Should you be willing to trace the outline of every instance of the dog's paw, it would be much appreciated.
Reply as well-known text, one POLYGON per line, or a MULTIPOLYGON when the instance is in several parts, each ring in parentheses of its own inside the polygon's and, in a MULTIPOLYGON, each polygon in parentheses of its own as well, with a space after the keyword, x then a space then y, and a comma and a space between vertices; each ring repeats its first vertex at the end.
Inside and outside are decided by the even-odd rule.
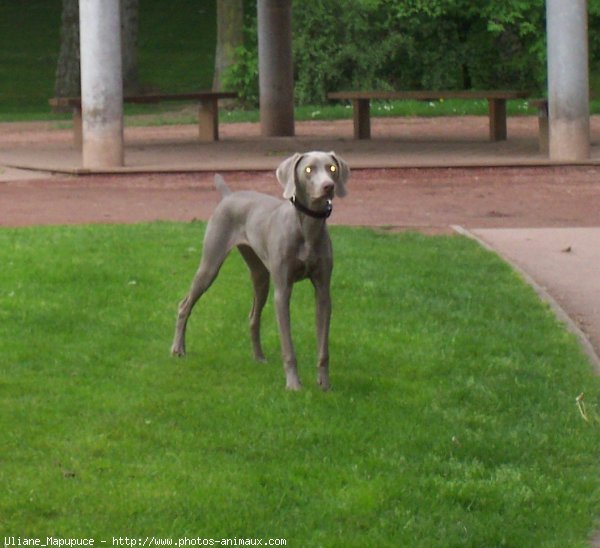
POLYGON ((300 391, 302 387, 300 381, 297 379, 288 379, 286 383, 286 389, 290 391, 300 391))
POLYGON ((184 348, 180 346, 176 346, 174 345, 171 349, 171 355, 175 357, 184 357, 186 354, 185 348, 184 348))
POLYGON ((259 363, 267 363, 268 360, 262 352, 258 353, 255 353, 254 356, 254 360, 259 363))
POLYGON ((328 374, 323 372, 319 372, 317 379, 317 383, 319 387, 320 386, 323 391, 328 391, 332 388, 330 383, 328 374))

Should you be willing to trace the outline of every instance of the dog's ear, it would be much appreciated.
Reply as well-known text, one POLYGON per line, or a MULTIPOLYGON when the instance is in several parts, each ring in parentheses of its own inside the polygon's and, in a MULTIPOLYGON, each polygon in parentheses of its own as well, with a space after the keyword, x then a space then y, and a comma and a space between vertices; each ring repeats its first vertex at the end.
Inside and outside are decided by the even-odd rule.
POLYGON ((334 162, 338 168, 338 176, 335 183, 335 192, 336 196, 340 197, 344 197, 347 193, 345 184, 349 178, 350 174, 350 169, 346 162, 341 158, 333 151, 328 154, 330 154, 334 162))
POLYGON ((296 167, 303 155, 296 153, 282 162, 278 167, 276 171, 276 176, 279 182, 284 187, 283 197, 290 200, 295 194, 296 187, 295 184, 295 179, 296 175, 295 173, 296 167))

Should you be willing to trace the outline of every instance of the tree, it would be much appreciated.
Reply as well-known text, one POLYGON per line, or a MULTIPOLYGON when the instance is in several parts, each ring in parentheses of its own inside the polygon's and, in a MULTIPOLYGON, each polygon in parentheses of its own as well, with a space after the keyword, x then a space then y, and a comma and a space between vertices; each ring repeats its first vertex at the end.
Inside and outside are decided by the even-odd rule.
POLYGON ((139 0, 121 0, 121 32, 122 54, 122 66, 124 94, 128 95, 139 93, 138 51, 139 17, 139 0))
POLYGON ((215 58, 215 64, 213 86, 213 90, 220 90, 223 83, 223 75, 227 69, 233 65, 236 61, 236 53, 237 49, 243 46, 244 38, 244 17, 243 0, 217 0, 217 40, 215 58))
MULTIPOLYGON (((56 73, 55 86, 55 97, 80 96, 80 45, 79 22, 79 0, 62 0, 61 41, 56 73)), ((121 0, 121 30, 123 81, 124 93, 129 94, 137 93, 139 89, 138 68, 138 24, 139 0, 121 0)))
POLYGON ((55 86, 55 97, 80 96, 80 60, 79 37, 79 7, 78 0, 63 0, 62 5, 61 36, 61 41, 56 73, 55 86))

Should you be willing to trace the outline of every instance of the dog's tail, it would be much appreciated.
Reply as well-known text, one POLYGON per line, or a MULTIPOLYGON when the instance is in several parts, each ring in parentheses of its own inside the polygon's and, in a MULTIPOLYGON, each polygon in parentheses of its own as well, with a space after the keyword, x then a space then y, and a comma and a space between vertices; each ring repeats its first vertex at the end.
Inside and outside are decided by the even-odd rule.
POLYGON ((221 195, 222 199, 232 193, 230 189, 227 185, 223 177, 219 174, 215 174, 214 182, 217 189, 221 195))

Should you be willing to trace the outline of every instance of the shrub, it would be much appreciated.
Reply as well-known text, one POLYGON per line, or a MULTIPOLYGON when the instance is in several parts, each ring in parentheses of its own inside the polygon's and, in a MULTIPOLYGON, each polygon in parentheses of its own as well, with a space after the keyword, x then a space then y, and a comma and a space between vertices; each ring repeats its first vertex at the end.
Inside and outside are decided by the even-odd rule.
MULTIPOLYGON (((470 2, 463 0, 411 0, 400 2, 393 0, 346 0, 342 9, 336 0, 304 0, 293 4, 293 48, 295 75, 295 96, 297 104, 324 103, 328 91, 343 89, 375 88, 382 89, 451 89, 499 87, 541 89, 545 81, 545 13, 543 0, 514 1, 502 6, 482 1, 470 2)), ((255 10, 247 10, 247 42, 240 52, 240 60, 228 74, 228 83, 237 90, 246 102, 256 103, 258 96, 256 18, 255 10)))

